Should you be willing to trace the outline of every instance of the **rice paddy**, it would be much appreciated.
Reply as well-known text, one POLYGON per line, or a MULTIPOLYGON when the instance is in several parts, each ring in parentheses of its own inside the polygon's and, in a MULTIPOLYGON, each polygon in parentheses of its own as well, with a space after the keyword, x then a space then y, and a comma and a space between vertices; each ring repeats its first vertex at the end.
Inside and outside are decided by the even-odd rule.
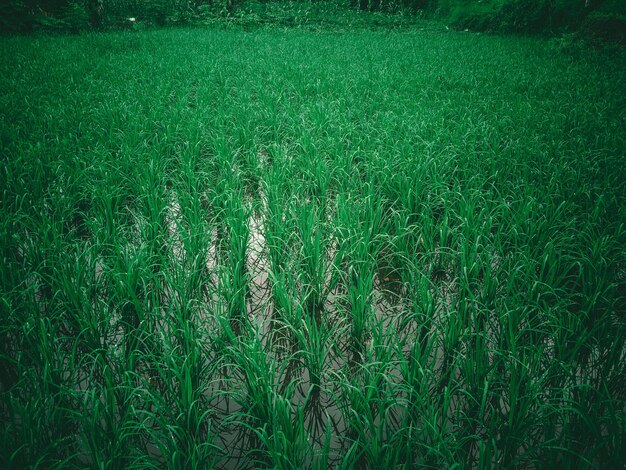
POLYGON ((567 51, 547 39, 511 38, 416 28, 397 31, 314 32, 308 31, 175 29, 59 37, 0 38, 1 251, 0 313, 0 465, 4 468, 620 468, 625 460, 626 214, 625 168, 626 70, 623 52, 567 51))

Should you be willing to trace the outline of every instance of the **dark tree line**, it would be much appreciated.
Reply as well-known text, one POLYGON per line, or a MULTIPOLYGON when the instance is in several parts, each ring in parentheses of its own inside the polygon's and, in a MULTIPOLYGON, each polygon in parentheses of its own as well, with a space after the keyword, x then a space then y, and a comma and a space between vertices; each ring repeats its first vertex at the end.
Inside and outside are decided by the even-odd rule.
MULTIPOLYGON (((405 12, 438 18, 455 27, 481 31, 536 33, 580 30, 586 28, 595 34, 623 41, 626 28, 626 1, 620 0, 483 0, 479 2, 472 0, 315 0, 367 12, 405 12)), ((26 32, 39 29, 76 31, 124 26, 124 18, 137 17, 142 21, 150 24, 161 25, 168 23, 191 23, 205 15, 228 15, 237 7, 251 2, 271 3, 275 0, 0 0, 0 30, 12 32, 26 32)), ((312 4, 310 0, 301 3, 312 4)))
POLYGON ((0 5, 0 30, 18 32, 27 32, 38 29, 51 30, 71 30, 75 31, 116 27, 123 26, 124 19, 131 17, 137 17, 144 21, 158 25, 165 24, 169 18, 176 19, 180 22, 191 21, 202 5, 209 5, 221 1, 228 5, 232 5, 233 0, 1 0, 0 5))

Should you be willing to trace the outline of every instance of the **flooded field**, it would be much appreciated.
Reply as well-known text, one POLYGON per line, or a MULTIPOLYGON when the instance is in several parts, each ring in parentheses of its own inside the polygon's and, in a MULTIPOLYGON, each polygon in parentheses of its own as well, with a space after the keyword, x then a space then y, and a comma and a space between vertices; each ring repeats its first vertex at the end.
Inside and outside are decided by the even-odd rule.
POLYGON ((546 39, 510 38, 437 31, 318 33, 302 31, 213 31, 196 29, 41 38, 1 38, 2 96, 1 258, 0 399, 0 467, 205 468, 617 468, 624 460, 625 268, 624 57, 600 51, 573 58, 546 39))

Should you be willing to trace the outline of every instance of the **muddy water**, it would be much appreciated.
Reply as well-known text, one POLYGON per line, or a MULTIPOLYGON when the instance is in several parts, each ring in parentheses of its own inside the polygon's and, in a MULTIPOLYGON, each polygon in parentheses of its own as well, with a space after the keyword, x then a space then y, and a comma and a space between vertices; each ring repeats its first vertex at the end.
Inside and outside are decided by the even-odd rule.
MULTIPOLYGON (((346 452, 352 442, 348 439, 350 427, 342 411, 348 404, 339 401, 342 394, 335 375, 350 374, 355 365, 350 357, 349 311, 341 284, 332 290, 324 301, 322 321, 328 325, 336 325, 327 343, 338 345, 339 351, 328 349, 325 353, 319 387, 314 386, 306 363, 300 358, 289 360, 288 356, 305 347, 292 340, 276 341, 273 321, 276 314, 272 294, 271 268, 265 234, 265 199, 262 193, 255 198, 256 206, 252 200, 247 201, 249 235, 247 240, 246 265, 248 284, 246 303, 247 314, 252 329, 258 337, 269 362, 286 365, 284 372, 275 378, 276 393, 283 394, 287 392, 287 385, 293 381, 296 385, 289 398, 293 409, 304 409, 304 426, 313 449, 323 447, 330 428, 331 461, 346 452)), ((406 286, 393 268, 384 264, 375 271, 371 299, 371 321, 379 331, 379 338, 395 338, 388 345, 375 345, 371 335, 366 338, 365 349, 376 351, 380 347, 393 347, 394 342, 401 345, 402 352, 407 358, 418 335, 418 326, 415 322, 403 323, 402 319, 412 307, 407 303, 406 286)), ((221 425, 216 444, 224 450, 225 458, 221 463, 222 468, 243 468, 249 460, 248 450, 258 445, 257 438, 236 420, 237 414, 245 411, 236 396, 245 392, 245 383, 233 370, 223 369, 220 380, 212 383, 202 394, 213 405, 217 420, 221 425)), ((214 225, 211 235, 206 262, 212 285, 207 303, 219 307, 221 300, 219 296, 220 269, 226 256, 222 232, 214 225)), ((182 261, 187 255, 178 228, 181 224, 181 209, 176 196, 171 194, 166 217, 169 243, 173 260, 182 261)), ((445 323, 446 308, 439 308, 427 334, 437 336, 437 325, 445 323)), ((444 361, 443 346, 439 345, 431 350, 431 362, 437 368, 442 366, 444 361)), ((392 381, 402 382, 403 378, 397 368, 391 367, 387 372, 392 381)), ((220 326, 212 319, 206 318, 200 321, 213 331, 220 326)), ((330 260, 334 258, 336 247, 329 243, 326 255, 330 260)), ((402 410, 400 405, 406 397, 399 396, 395 413, 399 416, 402 410)), ((162 327, 165 334, 171 326, 164 320, 162 327)), ((331 282, 331 272, 326 272, 326 283, 331 282)), ((449 293, 442 298, 448 299, 453 295, 449 293)))
MULTIPOLYGON (((331 463, 345 453, 353 442, 349 439, 350 425, 344 412, 349 404, 342 400, 336 377, 351 374, 354 367, 349 355, 350 343, 347 321, 349 314, 344 288, 340 285, 333 289, 324 301, 322 322, 336 326, 327 339, 328 344, 338 344, 339 351, 327 347, 320 377, 319 388, 315 387, 306 363, 302 358, 288 360, 287 355, 304 346, 292 340, 278 344, 272 341, 274 334, 272 321, 276 314, 273 301, 268 248, 265 236, 264 203, 262 195, 260 209, 249 202, 247 253, 246 265, 248 278, 247 311, 249 321, 260 340, 268 362, 287 363, 286 371, 275 378, 276 393, 283 395, 287 393, 287 384, 293 381, 296 385, 288 397, 293 409, 304 409, 304 425, 312 449, 323 448, 329 429, 331 463)), ((243 468, 249 461, 248 450, 258 444, 254 436, 235 420, 238 413, 247 411, 236 398, 238 394, 245 392, 245 383, 232 370, 224 369, 219 381, 213 382, 202 394, 213 407, 219 434, 215 443, 224 450, 226 456, 220 465, 224 468, 243 468)), ((371 300, 371 321, 384 338, 394 337, 407 357, 417 336, 418 325, 401 323, 411 306, 407 303, 406 286, 392 267, 384 266, 375 272, 371 300)), ((215 225, 211 231, 205 266, 209 272, 212 286, 206 299, 207 306, 219 306, 219 272, 225 257, 221 231, 215 225)), ((179 229, 183 225, 180 203, 172 191, 165 217, 171 261, 181 263, 192 254, 187 253, 179 229)), ((118 354, 124 350, 124 330, 120 326, 120 316, 112 316, 108 343, 118 354)), ((173 333, 174 324, 164 311, 163 319, 153 326, 163 337, 173 333)), ((218 323, 209 315, 193 317, 199 327, 214 332, 219 329, 218 323)), ((94 278, 98 281, 106 275, 104 261, 100 259, 95 264, 94 278)), ((443 364, 443 348, 434 348, 432 362, 438 367, 443 364)), ((145 377, 149 385, 155 380, 150 371, 138 363, 138 374, 145 377)), ((438 309, 438 318, 431 326, 430 335, 437 335, 436 324, 444 321, 445 309, 438 309)), ((403 379, 399 370, 392 367, 387 371, 392 380, 399 382, 403 379)), ((329 244, 326 255, 330 259, 334 258, 337 247, 329 244)), ((365 349, 375 350, 374 338, 369 335, 365 349)), ((176 295, 164 286, 164 297, 171 299, 176 295)), ((326 272, 326 283, 331 283, 331 272, 326 272)), ((87 390, 90 384, 81 382, 81 389, 87 390)), ((399 416, 402 410, 399 404, 394 411, 399 416)), ((451 299, 451 292, 443 297, 451 299)), ((399 403, 406 397, 397 397, 399 403)), ((152 448, 156 456, 159 450, 152 448)))

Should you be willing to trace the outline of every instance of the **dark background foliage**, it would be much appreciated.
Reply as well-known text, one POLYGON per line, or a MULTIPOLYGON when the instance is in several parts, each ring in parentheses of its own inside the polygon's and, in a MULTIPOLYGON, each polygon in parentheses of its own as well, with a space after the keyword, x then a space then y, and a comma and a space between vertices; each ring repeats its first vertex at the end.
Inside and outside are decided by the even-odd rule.
POLYGON ((0 30, 6 33, 42 31, 62 31, 74 33, 92 29, 127 28, 150 25, 184 24, 205 23, 210 20, 249 16, 250 22, 258 21, 264 23, 278 20, 286 24, 300 24, 305 20, 310 21, 312 10, 329 19, 352 11, 400 14, 405 17, 435 18, 454 28, 488 32, 512 32, 526 34, 542 34, 574 32, 590 37, 621 42, 625 42, 626 20, 626 3, 619 0, 364 0, 342 0, 311 2, 284 2, 249 0, 5 0, 0 5, 0 30))

